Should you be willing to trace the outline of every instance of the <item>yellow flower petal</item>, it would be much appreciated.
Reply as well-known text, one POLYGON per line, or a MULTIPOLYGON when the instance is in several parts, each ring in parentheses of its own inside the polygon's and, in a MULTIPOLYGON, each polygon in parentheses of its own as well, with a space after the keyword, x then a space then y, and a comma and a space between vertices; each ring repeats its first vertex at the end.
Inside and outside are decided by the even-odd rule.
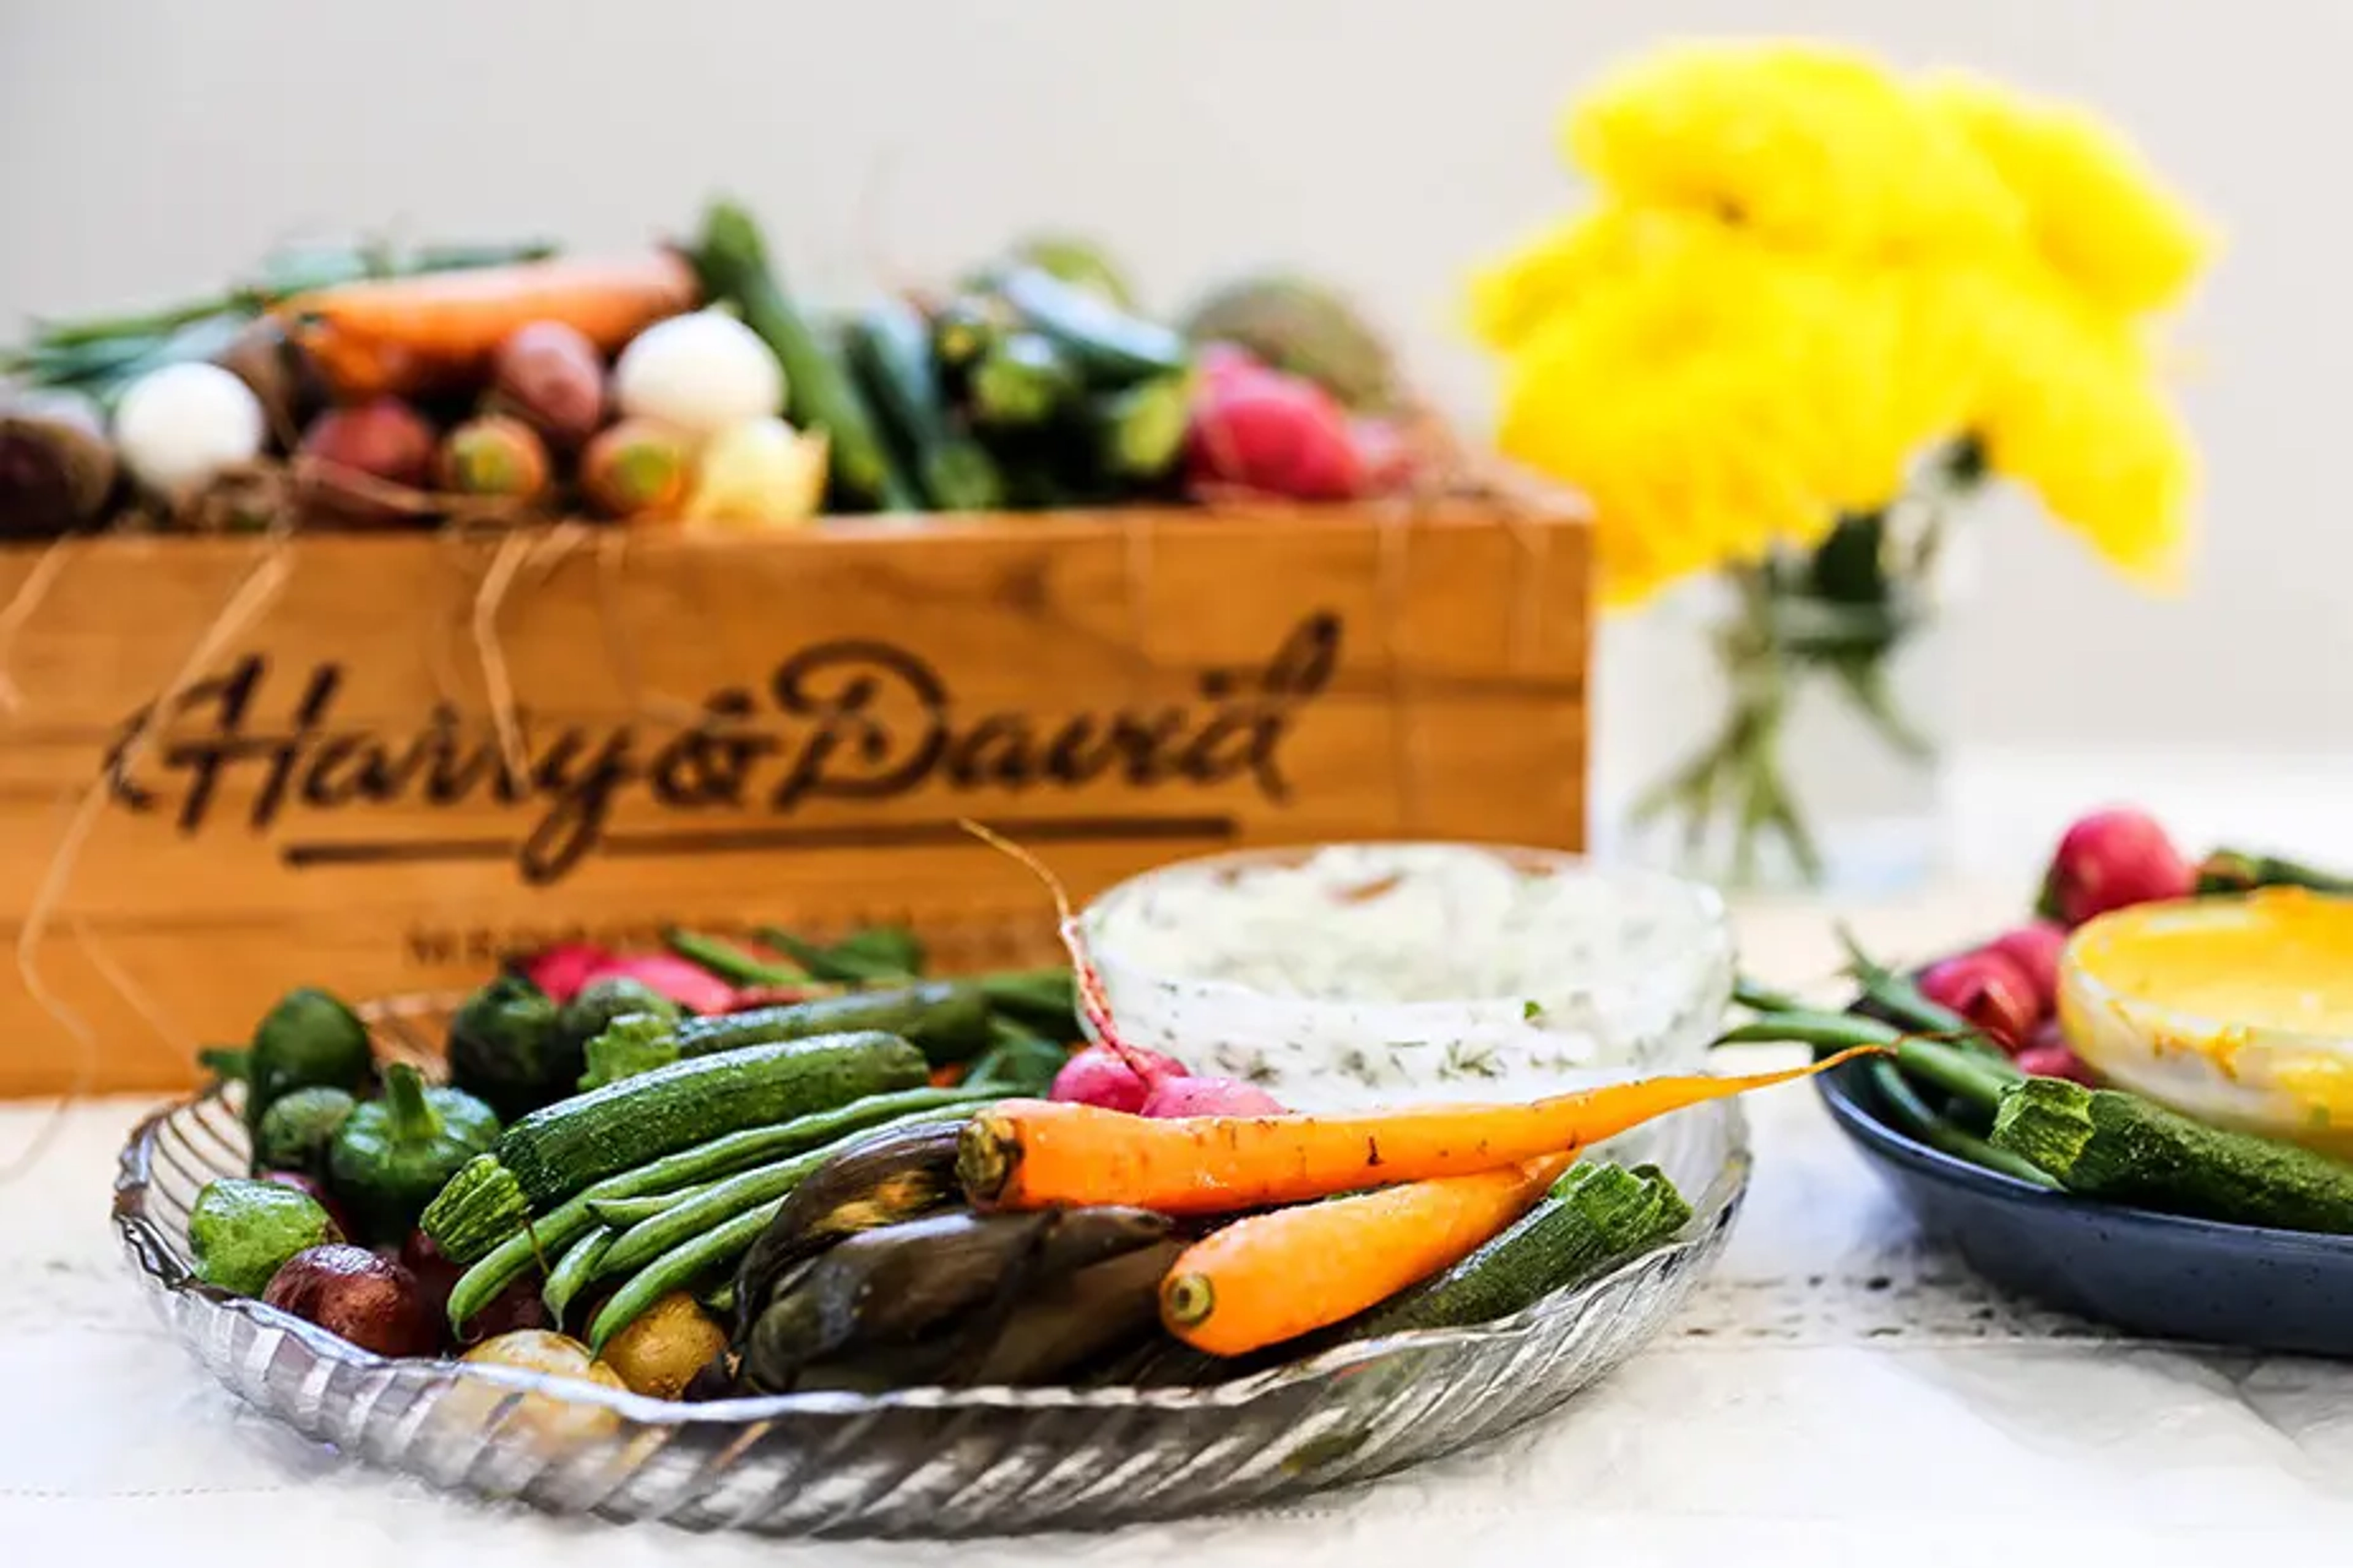
POLYGON ((1922 89, 1924 103, 1968 138, 2023 203, 2032 240, 2050 266, 2097 307, 2116 314, 2147 312, 2177 304, 2209 262, 2217 242, 2204 220, 2163 185, 2135 147, 2113 128, 2075 106, 2022 95, 1964 72, 1943 72, 1928 78, 1922 89))
POLYGON ((1573 108, 1563 132, 1569 157, 1621 204, 1697 210, 1735 220, 1779 243, 1868 256, 2018 244, 2026 220, 2021 203, 1956 125, 1926 109, 1901 79, 1862 52, 1808 43, 1705 42, 1662 48, 1607 77, 1573 108))

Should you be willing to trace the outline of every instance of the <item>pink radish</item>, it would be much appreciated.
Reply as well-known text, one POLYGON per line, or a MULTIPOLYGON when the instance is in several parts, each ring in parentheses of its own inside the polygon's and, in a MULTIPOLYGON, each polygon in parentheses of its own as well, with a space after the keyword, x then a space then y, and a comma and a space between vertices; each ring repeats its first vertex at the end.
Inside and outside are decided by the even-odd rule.
POLYGON ((2038 1028, 2013 1058, 2016 1066, 2029 1075, 2064 1078, 2089 1087, 2098 1087, 2097 1076, 2075 1055, 2056 1021, 2049 1020, 2038 1028))
POLYGON ((1205 378, 1187 437, 1187 474, 1196 488, 1229 486, 1297 500, 1344 500, 1364 492, 1366 467, 1345 414, 1325 391, 1303 378, 1277 372, 1236 370, 1205 378))
POLYGON ((2032 983, 2013 960, 1989 949, 1982 949, 1933 964, 1917 980, 1921 994, 1968 1019, 2006 1050, 2013 1053, 2023 1044, 2042 1015, 2032 983))
POLYGON ((1250 1109, 1229 1110, 1230 1114, 1281 1114, 1282 1110, 1260 1089, 1222 1078, 1194 1079, 1174 1059, 1128 1045, 1119 1037, 1099 973, 1092 961, 1082 930, 1060 879, 1029 851, 968 818, 960 825, 976 838, 1015 859, 1043 883, 1054 900, 1061 940, 1071 959, 1081 1008, 1099 1044, 1075 1056, 1058 1075, 1050 1098, 1062 1100, 1079 1097, 1063 1093, 1064 1080, 1082 1059, 1099 1051, 1113 1057, 1133 1080, 1147 1087, 1141 1104, 1134 1108, 1090 1099, 1087 1103, 1161 1117, 1208 1113, 1206 1109, 1154 1110, 1154 1104, 1189 1103, 1194 1090, 1178 1091, 1181 1085, 1202 1085, 1204 1093, 1229 1097, 1226 1102, 1238 1107, 1247 1101, 1250 1109))
POLYGON ((1255 1117, 1286 1115, 1286 1108, 1259 1087, 1229 1077, 1167 1077, 1154 1085, 1140 1107, 1140 1115, 1156 1120, 1200 1116, 1255 1117))
POLYGON ((1986 944, 1985 951, 2010 959, 2031 984, 2039 1014, 2047 1016, 2056 1004, 2060 959, 2068 934, 2063 928, 2046 921, 2038 921, 2006 932, 1986 944))
POLYGON ((2047 872, 2037 912, 2071 927, 2114 910, 2141 903, 2185 898, 2195 889, 2196 870, 2179 853, 2160 824, 2143 811, 2119 808, 2094 813, 2075 822, 2064 833, 2047 872))
POLYGON ((1130 1113, 1138 1112, 1156 1088, 1168 1081, 1184 1079, 1187 1075, 1182 1064, 1158 1053, 1136 1050, 1150 1076, 1141 1076, 1119 1052, 1104 1046, 1092 1046, 1072 1055, 1057 1074, 1049 1096, 1052 1100, 1079 1103, 1130 1113))
POLYGON ((607 963, 592 971, 580 984, 608 978, 624 977, 636 979, 691 1011, 701 1014, 725 1013, 733 1008, 735 992, 731 984, 685 959, 665 952, 609 958, 607 963))
POLYGON ((586 943, 561 943, 528 956, 519 964, 522 974, 559 1005, 572 999, 587 983, 589 978, 616 962, 616 955, 603 947, 586 943))

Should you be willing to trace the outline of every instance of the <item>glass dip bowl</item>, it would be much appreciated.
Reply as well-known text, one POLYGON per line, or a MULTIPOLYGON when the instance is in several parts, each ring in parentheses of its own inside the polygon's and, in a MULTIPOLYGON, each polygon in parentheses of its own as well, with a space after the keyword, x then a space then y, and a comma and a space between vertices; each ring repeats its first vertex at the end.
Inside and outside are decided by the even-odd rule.
POLYGON ((1193 1070, 1257 1082, 1294 1110, 1324 1110, 1415 1101, 1522 1100, 1592 1079, 1594 1074, 1696 1069, 1719 1028, 1734 979, 1734 943, 1722 900, 1710 889, 1658 872, 1599 867, 1570 854, 1515 847, 1427 842, 1345 844, 1241 852, 1173 863, 1115 886, 1085 910, 1081 921, 1123 1040, 1179 1058, 1193 1070))

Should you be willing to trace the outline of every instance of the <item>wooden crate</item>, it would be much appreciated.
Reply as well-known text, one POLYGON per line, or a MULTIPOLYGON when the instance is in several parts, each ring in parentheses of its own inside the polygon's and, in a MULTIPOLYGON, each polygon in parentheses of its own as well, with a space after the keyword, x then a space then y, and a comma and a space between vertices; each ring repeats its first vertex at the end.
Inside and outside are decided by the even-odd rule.
POLYGON ((0 916, 16 958, 0 988, 0 1093, 182 1084, 195 1041, 240 1039, 277 994, 301 981, 363 995, 470 985, 512 949, 569 936, 638 942, 673 922, 727 928, 766 920, 821 931, 875 918, 913 922, 952 968, 1050 956, 1051 910, 1033 881, 957 828, 970 816, 1037 847, 1083 896, 1154 863, 1240 845, 1418 835, 1578 847, 1584 831, 1588 552, 1573 507, 1469 500, 1409 508, 1130 511, 832 528, 801 536, 722 540, 575 528, 491 540, 426 535, 95 540, 0 552, 0 916))

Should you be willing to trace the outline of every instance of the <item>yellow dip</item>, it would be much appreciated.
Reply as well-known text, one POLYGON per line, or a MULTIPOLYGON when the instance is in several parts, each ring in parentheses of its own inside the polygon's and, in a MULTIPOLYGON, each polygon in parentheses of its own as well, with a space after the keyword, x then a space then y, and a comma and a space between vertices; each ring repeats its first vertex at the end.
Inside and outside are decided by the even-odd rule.
POLYGON ((2242 897, 2143 905, 2103 916, 2075 931, 2063 957, 2059 1002, 2063 1026, 2078 1054, 2110 1080, 2202 1119, 2292 1138, 2341 1152, 2353 1148, 2353 900, 2283 888, 2242 897))

